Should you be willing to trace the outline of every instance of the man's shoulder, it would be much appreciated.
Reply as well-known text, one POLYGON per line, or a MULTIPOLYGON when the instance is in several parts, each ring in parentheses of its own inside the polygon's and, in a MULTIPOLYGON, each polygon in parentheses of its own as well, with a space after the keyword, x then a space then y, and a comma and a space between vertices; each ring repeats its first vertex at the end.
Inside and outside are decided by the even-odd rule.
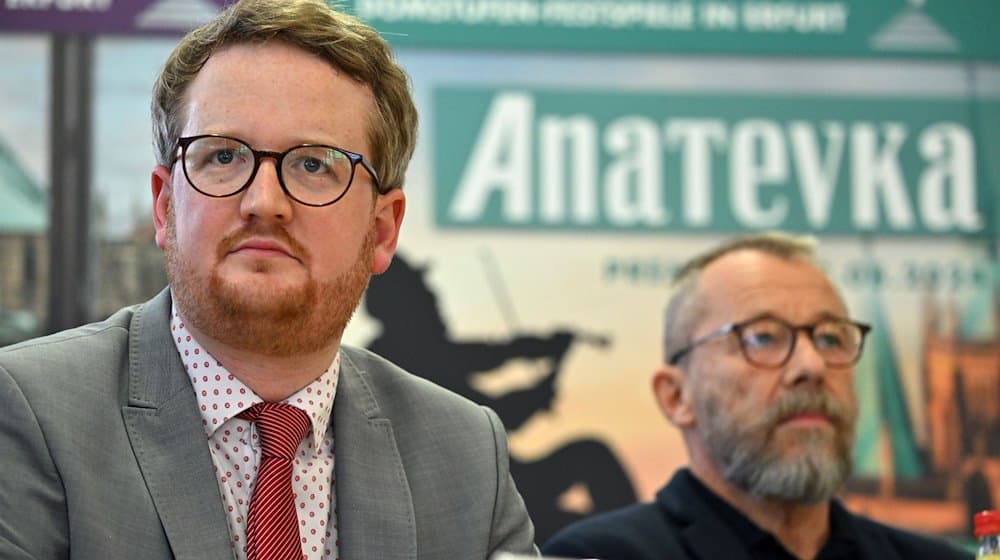
POLYGON ((340 399, 348 399, 351 403, 345 410, 356 410, 370 419, 388 422, 401 455, 417 462, 436 465, 427 471, 445 475, 455 468, 464 470, 485 469, 481 474, 485 476, 496 468, 495 464, 485 461, 484 457, 495 457, 499 450, 505 453, 505 429, 496 414, 484 407, 408 372, 368 351, 348 346, 341 346, 341 369, 334 409, 347 403, 340 399))
MULTIPOLYGON (((18 400, 29 403, 37 415, 63 419, 92 410, 114 410, 126 393, 130 363, 141 351, 132 347, 137 324, 136 315, 142 313, 140 305, 120 310, 107 319, 23 342, 0 349, 0 398, 5 406, 18 400)), ((171 344, 167 337, 164 343, 171 344)), ((84 429, 78 425, 73 429, 84 429)))
POLYGON ((342 374, 353 370, 357 375, 359 384, 372 395, 379 407, 388 414, 395 412, 405 412, 427 414, 473 414, 478 417, 483 417, 482 406, 470 400, 417 375, 412 374, 386 359, 368 350, 348 345, 341 345, 342 363, 342 374))
POLYGON ((860 515, 850 514, 862 546, 876 550, 886 546, 893 550, 902 558, 912 559, 945 560, 972 560, 974 554, 962 550, 938 537, 922 534, 884 524, 860 515))
POLYGON ((81 365, 107 356, 108 351, 121 351, 126 347, 131 321, 137 305, 120 310, 105 320, 23 341, 0 349, 0 367, 5 368, 19 369, 23 367, 33 367, 51 369, 53 363, 59 364, 63 363, 81 365))
POLYGON ((589 516, 568 526, 557 534, 571 534, 575 533, 616 538, 622 535, 640 534, 649 530, 661 532, 670 525, 669 520, 662 513, 655 503, 641 502, 613 510, 589 516))
POLYGON ((60 387, 77 387, 91 383, 105 383, 116 376, 111 373, 126 371, 130 360, 143 353, 142 359, 148 359, 148 353, 170 346, 169 321, 170 298, 166 289, 153 298, 145 302, 120 309, 105 320, 17 343, 0 349, 0 373, 11 378, 24 389, 30 386, 37 387, 40 392, 47 393, 60 387), (133 347, 137 341, 145 341, 141 348, 133 347))
POLYGON ((643 502, 589 517, 571 524, 557 533, 543 545, 542 552, 547 555, 573 557, 598 557, 613 560, 619 558, 644 559, 662 558, 664 554, 677 555, 670 557, 681 558, 681 546, 677 539, 677 528, 657 504, 643 502))

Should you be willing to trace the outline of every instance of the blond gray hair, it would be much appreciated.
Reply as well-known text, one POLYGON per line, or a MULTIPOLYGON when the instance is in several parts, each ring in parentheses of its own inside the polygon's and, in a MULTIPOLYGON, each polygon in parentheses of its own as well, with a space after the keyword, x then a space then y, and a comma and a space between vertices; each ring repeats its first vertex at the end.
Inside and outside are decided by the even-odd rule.
POLYGON ((798 236, 781 232, 768 232, 735 237, 708 251, 691 258, 679 268, 673 279, 673 291, 666 308, 664 320, 664 363, 668 362, 674 354, 689 343, 695 323, 704 302, 697 294, 698 280, 702 271, 711 263, 726 255, 739 251, 750 250, 774 256, 786 260, 800 260, 814 261, 816 241, 812 236, 798 236))

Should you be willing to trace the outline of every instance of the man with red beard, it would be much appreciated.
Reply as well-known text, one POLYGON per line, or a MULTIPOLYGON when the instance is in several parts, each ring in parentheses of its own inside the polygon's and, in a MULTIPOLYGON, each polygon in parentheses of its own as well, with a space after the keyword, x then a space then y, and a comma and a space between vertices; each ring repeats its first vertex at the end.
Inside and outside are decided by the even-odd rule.
POLYGON ((886 526, 848 512, 833 496, 848 477, 857 411, 853 385, 854 365, 860 355, 868 326, 850 319, 841 296, 814 260, 811 241, 779 233, 736 238, 686 263, 678 273, 665 316, 665 364, 652 376, 653 395, 665 417, 682 432, 689 458, 689 467, 678 471, 653 501, 586 519, 563 530, 542 547, 545 554, 606 560, 763 559, 970 559, 969 555, 933 539, 886 526))
POLYGON ((367 351, 340 345, 341 336, 369 280, 390 265, 404 212, 403 178, 415 144, 417 118, 406 75, 377 31, 318 0, 242 0, 184 38, 169 57, 153 88, 154 141, 157 163, 151 175, 156 242, 164 251, 170 287, 146 303, 120 311, 106 321, 3 349, 0 361, 0 558, 157 559, 486 559, 498 550, 536 555, 531 522, 509 474, 505 431, 495 413, 410 374, 367 351))

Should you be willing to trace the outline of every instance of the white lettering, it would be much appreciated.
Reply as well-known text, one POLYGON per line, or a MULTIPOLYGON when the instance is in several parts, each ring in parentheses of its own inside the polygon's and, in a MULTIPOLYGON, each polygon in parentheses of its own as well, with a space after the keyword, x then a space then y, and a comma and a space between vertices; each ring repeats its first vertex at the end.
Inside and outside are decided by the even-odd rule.
POLYGON ((743 20, 745 29, 752 32, 793 32, 803 34, 818 33, 825 34, 842 33, 846 32, 847 8, 842 2, 748 2, 743 5, 743 20))
POLYGON ((4 4, 5 9, 12 10, 48 10, 54 8, 63 12, 106 12, 111 8, 112 0, 6 0, 4 4))
POLYGON ((539 114, 530 93, 516 91, 497 94, 488 108, 447 210, 448 219, 458 224, 479 221, 487 214, 513 226, 528 225, 661 229, 668 224, 695 229, 735 226, 755 229, 804 226, 816 231, 979 232, 987 219, 979 206, 983 196, 977 181, 975 137, 962 123, 938 122, 911 133, 903 121, 820 121, 750 118, 728 123, 722 119, 674 118, 658 121, 644 114, 629 114, 606 121, 588 112, 539 114), (832 223, 842 209, 849 211, 849 223, 832 223), (715 223, 731 216, 735 223, 715 223))
POLYGON ((609 124, 605 134, 605 144, 609 153, 614 156, 604 175, 606 216, 610 222, 621 226, 640 224, 655 226, 665 224, 668 216, 662 200, 662 162, 660 156, 660 141, 656 124, 645 118, 634 116, 618 119, 609 124))
POLYGON ((806 121, 794 121, 788 126, 791 145, 806 216, 811 227, 819 229, 828 225, 832 203, 845 141, 845 129, 841 123, 833 122, 823 123, 823 130, 826 141, 824 153, 820 156, 819 142, 813 126, 806 121))
POLYGON ((712 215, 712 147, 724 149, 726 144, 726 129, 724 121, 713 119, 673 119, 666 122, 665 130, 666 142, 669 148, 676 148, 680 143, 681 157, 681 177, 684 221, 691 225, 698 226, 709 225, 712 215))
POLYGON ((596 142, 596 124, 590 119, 579 115, 567 118, 546 117, 539 120, 541 154, 539 165, 541 174, 540 185, 540 217, 545 223, 561 222, 565 219, 564 210, 566 205, 565 194, 568 189, 571 193, 574 222, 594 222, 597 217, 597 175, 596 168, 599 159, 596 142), (571 156, 567 159, 564 148, 568 143, 571 156))
POLYGON ((53 0, 6 0, 5 4, 5 8, 11 10, 29 9, 40 10, 44 10, 49 8, 53 5, 53 0))
POLYGON ((63 11, 107 11, 111 4, 111 0, 57 0, 57 7, 63 11))
POLYGON ((878 145, 879 131, 873 123, 860 122, 853 125, 851 131, 852 213, 853 224, 862 229, 875 229, 879 224, 878 211, 880 194, 883 200, 887 219, 890 225, 896 230, 911 230, 914 226, 914 218, 899 165, 899 151, 908 134, 904 123, 892 122, 882 123, 881 128, 886 140, 879 150, 878 145))
POLYGON ((734 4, 722 2, 707 2, 699 5, 699 20, 703 28, 712 30, 719 29, 736 30, 739 25, 739 12, 734 4))
POLYGON ((775 227, 781 224, 788 212, 788 202, 786 198, 776 196, 769 210, 760 205, 760 186, 766 184, 785 183, 788 178, 788 166, 784 138, 776 122, 764 120, 746 120, 738 123, 734 129, 730 159, 730 184, 732 209, 734 214, 742 224, 752 227, 775 227))
POLYGON ((505 25, 514 25, 535 24, 538 20, 539 10, 534 0, 357 0, 356 5, 356 12, 360 18, 368 20, 377 19, 389 22, 411 21, 431 23, 460 23, 472 25, 492 24, 505 25))
POLYGON ((495 192, 502 196, 502 214, 506 221, 517 223, 530 221, 532 209, 531 155, 534 102, 529 95, 522 93, 506 93, 497 96, 491 105, 467 166, 460 181, 449 212, 455 221, 464 222, 474 221, 480 217, 491 194, 495 192))
POLYGON ((924 129, 918 140, 918 149, 929 165, 920 176, 918 197, 921 217, 927 229, 943 231, 955 228, 973 232, 982 228, 982 218, 976 208, 974 143, 971 135, 967 129, 955 123, 939 123, 924 129))
POLYGON ((694 6, 689 2, 673 2, 667 3, 627 1, 623 0, 545 0, 542 5, 541 16, 542 22, 549 25, 577 28, 589 28, 593 27, 616 28, 636 27, 643 28, 686 30, 694 28, 694 6))

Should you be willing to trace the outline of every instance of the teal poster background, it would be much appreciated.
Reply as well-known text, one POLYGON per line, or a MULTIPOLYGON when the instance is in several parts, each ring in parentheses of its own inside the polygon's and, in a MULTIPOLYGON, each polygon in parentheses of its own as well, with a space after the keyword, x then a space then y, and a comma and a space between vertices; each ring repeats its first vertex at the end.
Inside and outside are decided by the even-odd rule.
POLYGON ((900 56, 995 59, 1000 51, 985 21, 998 21, 1000 10, 992 0, 963 0, 960 10, 946 2, 837 0, 833 1, 749 0, 354 0, 347 3, 359 16, 373 23, 401 46, 601 52, 635 52, 877 57, 900 56))
POLYGON ((645 95, 626 92, 598 92, 513 89, 487 91, 455 88, 435 91, 436 220, 441 227, 552 229, 628 231, 695 231, 728 232, 765 228, 817 233, 936 234, 982 235, 990 230, 991 194, 998 180, 976 161, 989 153, 989 140, 976 137, 980 131, 998 129, 1000 122, 974 115, 991 114, 974 101, 771 95, 645 95))

